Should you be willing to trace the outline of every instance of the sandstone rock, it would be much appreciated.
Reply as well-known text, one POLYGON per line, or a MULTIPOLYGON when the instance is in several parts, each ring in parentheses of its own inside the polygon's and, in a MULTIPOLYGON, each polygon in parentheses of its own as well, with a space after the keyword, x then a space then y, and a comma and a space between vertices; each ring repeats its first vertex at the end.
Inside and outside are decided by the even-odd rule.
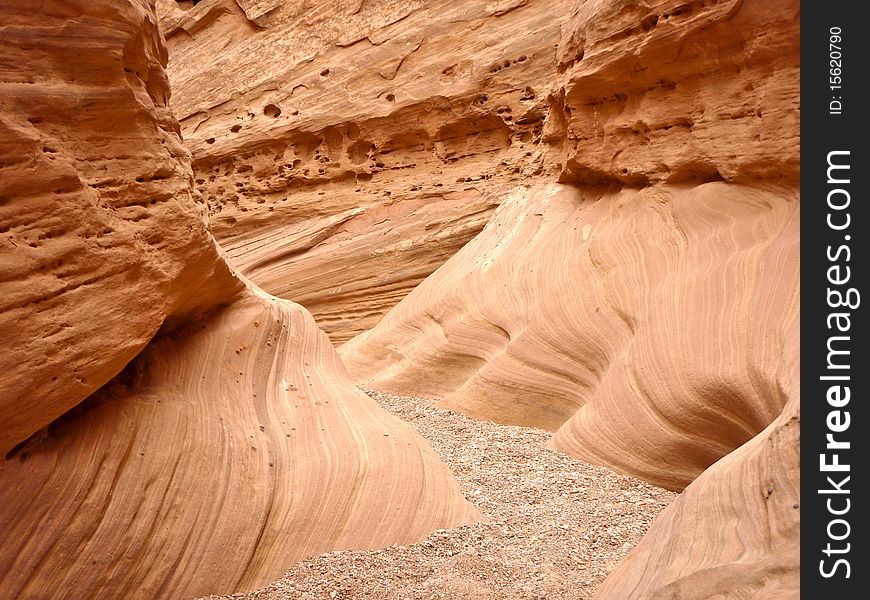
POLYGON ((550 428, 553 447, 684 492, 601 590, 601 597, 796 596, 799 534, 799 251, 799 6, 797 2, 578 1, 565 7, 541 0, 286 3, 273 0, 157 1, 160 27, 169 39, 180 128, 167 109, 166 56, 148 0, 75 0, 41 5, 12 0, 3 3, 0 186, 0 326, 11 334, 1 387, 0 528, 17 543, 0 545, 0 588, 22 598, 64 595, 172 597, 253 589, 276 577, 293 562, 331 548, 366 548, 410 540, 476 518, 449 473, 420 438, 355 390, 330 345, 303 309, 231 274, 203 223, 206 215, 234 265, 270 291, 306 303, 336 343, 375 325, 341 347, 353 378, 389 392, 445 398, 443 404, 481 418, 550 428), (179 132, 194 151, 193 177, 179 132))
MULTIPOLYGON (((642 541, 610 576, 598 593, 597 598, 676 598, 697 599, 738 597, 739 598, 800 598, 800 413, 799 354, 789 355, 782 383, 789 398, 781 415, 759 435, 712 466, 694 481, 656 520, 642 541)), ((790 334, 796 347, 799 342, 799 328, 795 326, 790 334)))
POLYGON ((0 6, 2 68, 0 119, 3 134, 0 214, 2 255, 0 326, 7 337, 0 380, 3 459, 0 463, 0 590, 9 597, 180 598, 261 587, 302 558, 337 548, 366 548, 422 540, 429 532, 477 518, 447 469, 418 435, 353 387, 327 338, 302 307, 269 295, 232 274, 208 232, 176 121, 167 108, 166 54, 151 3, 144 0, 83 0, 39 5, 13 0, 0 6))
POLYGON ((564 169, 560 180, 579 184, 615 181, 635 188, 652 183, 760 179, 797 186, 800 160, 799 117, 800 54, 799 1, 777 0, 770 2, 710 1, 676 2, 668 0, 642 4, 627 0, 576 3, 575 13, 564 30, 559 49, 560 66, 567 69, 561 118, 547 120, 553 136, 563 140, 558 155, 564 169))
POLYGON ((106 383, 147 344, 164 322, 230 298, 242 289, 221 260, 205 225, 205 211, 194 195, 188 154, 179 138, 178 125, 168 108, 168 83, 160 65, 167 55, 147 1, 114 3, 78 0, 53 5, 35 13, 31 2, 12 0, 0 6, 2 73, 0 80, 0 322, 6 349, 0 356, 0 416, 0 453, 4 454, 106 383))
POLYGON ((0 589, 19 598, 61 597, 73 590, 80 597, 183 598, 256 589, 277 578, 296 561, 333 549, 371 548, 423 540, 431 531, 471 521, 476 514, 443 464, 413 429, 385 412, 350 384, 330 343, 301 306, 254 292, 249 297, 154 340, 122 375, 49 428, 43 437, 0 466, 0 525, 10 543, 0 547, 0 589))
POLYGON ((601 592, 601 598, 796 595, 797 581, 799 423, 796 361, 799 314, 799 3, 785 0, 778 2, 577 2, 564 21, 556 54, 558 76, 549 96, 539 156, 543 181, 555 170, 562 186, 536 182, 513 190, 480 234, 397 305, 372 329, 344 344, 339 351, 353 376, 372 387, 401 394, 445 397, 444 404, 477 417, 554 429, 554 447, 676 490, 690 485, 601 592))
POLYGON ((443 404, 481 418, 555 430, 554 447, 675 490, 684 487, 708 466, 764 429, 780 412, 785 401, 777 382, 781 358, 788 350, 784 333, 798 318, 799 208, 795 190, 770 186, 752 187, 715 182, 693 187, 660 186, 615 192, 549 184, 518 192, 501 205, 484 231, 413 291, 372 330, 344 344, 340 352, 351 374, 368 386, 387 391, 445 398, 443 404))
POLYGON ((567 12, 555 11, 547 1, 478 3, 369 0, 365 2, 261 3, 205 0, 185 11, 169 0, 160 3, 161 23, 172 51, 169 72, 174 88, 173 105, 194 155, 197 183, 208 201, 212 228, 235 265, 268 291, 304 304, 337 344, 373 326, 384 313, 481 230, 507 189, 542 169, 540 157, 535 155, 557 69, 554 53, 567 12))

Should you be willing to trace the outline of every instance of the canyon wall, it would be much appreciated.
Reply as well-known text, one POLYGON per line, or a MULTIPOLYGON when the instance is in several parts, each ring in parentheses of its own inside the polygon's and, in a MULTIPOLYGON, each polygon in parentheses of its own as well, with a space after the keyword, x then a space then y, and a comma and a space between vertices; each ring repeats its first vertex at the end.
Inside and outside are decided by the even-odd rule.
POLYGON ((340 351, 349 370, 367 386, 395 393, 443 398, 442 404, 482 419, 554 430, 553 447, 679 491, 714 462, 764 429, 781 411, 785 401, 778 379, 782 357, 797 352, 786 343, 785 333, 798 320, 799 205, 795 189, 759 184, 752 186, 713 182, 688 187, 668 185, 616 191, 547 183, 516 192, 505 200, 483 232, 412 292, 371 331, 345 344, 340 351))
POLYGON ((797 2, 584 2, 576 2, 562 28, 556 55, 558 84, 550 95, 539 151, 543 176, 511 186, 483 232, 405 298, 372 329, 345 343, 339 351, 351 374, 362 383, 386 391, 443 398, 442 405, 482 418, 554 430, 552 447, 686 493, 662 515, 630 561, 612 575, 601 597, 708 597, 717 593, 796 596, 798 560, 791 546, 799 533, 799 400, 795 392, 800 345, 792 333, 799 324, 799 7, 797 2), (768 531, 764 514, 777 522, 768 531))
POLYGON ((560 166, 560 183, 517 187, 498 209, 484 231, 399 304, 376 327, 341 347, 341 353, 352 374, 365 383, 391 392, 441 397, 446 405, 483 418, 556 430, 553 446, 673 489, 681 489, 712 463, 763 430, 780 412, 786 400, 777 381, 782 356, 792 354, 784 335, 799 318, 798 73, 797 4, 703 3, 674 9, 669 2, 640 12, 634 4, 579 2, 557 51, 564 70, 564 93, 554 95, 544 131, 545 159, 560 166))
POLYGON ((20 598, 73 597, 182 598, 255 589, 278 577, 297 560, 336 548, 367 548, 418 541, 433 531, 478 518, 444 465, 413 429, 384 412, 352 385, 329 340, 301 306, 269 295, 231 272, 206 227, 204 202, 193 189, 190 160, 167 104, 166 52, 152 3, 145 0, 74 0, 39 5, 13 0, 0 5, 0 126, 4 135, 0 162, 1 325, 6 336, 0 391, 3 458, 0 463, 0 596, 20 598))
POLYGON ((203 207, 195 201, 189 159, 168 106, 168 83, 160 64, 167 54, 146 2, 123 2, 114 18, 105 3, 67 2, 35 14, 30 2, 9 1, 2 5, 0 124, 3 142, 0 148, 0 324, 9 350, 0 354, 0 410, 5 416, 0 435, 0 453, 4 453, 95 391, 117 373, 143 348, 165 321, 230 298, 242 288, 222 261, 208 232, 203 207))
POLYGON ((484 2, 420 1, 398 3, 386 0, 306 2, 296 3, 204 0, 196 5, 160 0, 161 25, 172 51, 168 70, 174 87, 172 104, 193 154, 197 185, 207 199, 212 229, 236 267, 269 292, 302 303, 337 344, 375 325, 382 315, 482 229, 507 188, 543 171, 538 149, 550 93, 559 71, 554 50, 567 17, 544 0, 505 0, 484 2))
MULTIPOLYGON (((791 356, 785 360, 782 381, 788 400, 781 415, 760 434, 712 466, 688 486, 672 505, 667 508, 653 524, 642 541, 610 576, 598 593, 598 598, 800 598, 800 377, 798 356, 791 356)), ((799 327, 795 326, 787 336, 799 344, 799 327)))
POLYGON ((443 465, 414 431, 378 409, 351 381, 398 393, 441 397, 444 405, 481 418, 548 428, 555 448, 683 492, 601 590, 600 597, 796 597, 799 525, 799 2, 580 0, 557 7, 544 0, 296 2, 269 0, 156 1, 77 0, 41 5, 9 0, 0 7, 0 120, 4 141, 0 156, 0 323, 9 338, 1 381, 0 588, 17 597, 87 595, 184 597, 259 588, 301 558, 334 548, 363 548, 421 540, 428 532, 477 518, 443 465), (171 50, 172 117, 159 24, 171 50), (317 324, 338 344, 348 372, 317 324))

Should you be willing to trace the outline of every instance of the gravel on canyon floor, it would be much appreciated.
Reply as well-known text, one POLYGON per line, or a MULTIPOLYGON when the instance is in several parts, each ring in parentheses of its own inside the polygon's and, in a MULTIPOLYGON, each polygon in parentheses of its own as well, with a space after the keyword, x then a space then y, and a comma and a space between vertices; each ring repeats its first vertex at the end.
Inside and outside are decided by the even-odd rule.
POLYGON ((452 470, 465 495, 485 517, 486 521, 435 532, 418 544, 373 550, 335 551, 296 564, 282 578, 258 591, 221 597, 247 600, 332 599, 592 599, 597 587, 638 542, 660 511, 675 498, 674 493, 545 448, 551 432, 480 421, 434 406, 435 400, 364 391, 385 409, 414 426, 452 470))

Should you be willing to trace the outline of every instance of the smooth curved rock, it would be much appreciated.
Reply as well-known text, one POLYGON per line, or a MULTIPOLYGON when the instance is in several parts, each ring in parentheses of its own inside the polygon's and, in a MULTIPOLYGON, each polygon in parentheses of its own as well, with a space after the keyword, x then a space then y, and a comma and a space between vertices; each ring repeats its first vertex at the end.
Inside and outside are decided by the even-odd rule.
POLYGON ((302 307, 267 294, 231 274, 209 233, 192 187, 190 164, 166 101, 165 52, 151 4, 144 0, 85 0, 54 3, 3 2, 0 13, 4 25, 0 49, 11 67, 2 71, 2 163, 0 321, 10 351, 1 355, 0 412, 4 456, 0 464, 0 591, 15 598, 181 598, 254 589, 280 576, 293 562, 324 551, 418 541, 434 530, 478 518, 442 462, 410 427, 387 414, 351 384, 329 341, 302 307))
POLYGON ((339 351, 353 376, 368 385, 396 393, 444 397, 444 404, 480 418, 551 428, 554 447, 676 490, 689 486, 602 589, 601 598, 796 597, 799 580, 799 376, 797 371, 799 316, 799 2, 785 0, 774 2, 575 2, 563 26, 555 57, 562 77, 549 96, 540 156, 544 176, 556 169, 561 186, 537 182, 510 192, 484 230, 386 315, 377 326, 346 343, 339 351))
POLYGON ((120 377, 60 420, 11 460, 0 465, 0 525, 8 542, 0 546, 0 589, 17 598, 64 597, 184 598, 257 589, 281 575, 292 563, 328 550, 367 548, 420 541, 433 530, 468 522, 476 516, 447 469, 413 429, 383 411, 349 382, 330 343, 305 310, 287 301, 252 293, 248 298, 154 340, 120 377))
POLYGON ((799 204, 794 190, 710 183, 700 186, 588 191, 553 183, 517 193, 503 203, 483 232, 413 291, 372 330, 346 343, 339 351, 351 375, 368 386, 395 393, 445 398, 442 404, 480 418, 555 430, 554 447, 675 490, 684 487, 708 466, 764 429, 780 412, 785 401, 776 379, 786 345, 784 332, 798 320, 799 204))
MULTIPOLYGON (((657 518, 642 541, 607 579, 597 595, 601 600, 631 598, 700 600, 710 598, 795 599, 800 597, 800 425, 799 351, 787 356, 782 383, 789 399, 781 415, 759 435, 706 470, 657 518)), ((799 343, 799 327, 794 327, 790 335, 796 349, 799 343)))

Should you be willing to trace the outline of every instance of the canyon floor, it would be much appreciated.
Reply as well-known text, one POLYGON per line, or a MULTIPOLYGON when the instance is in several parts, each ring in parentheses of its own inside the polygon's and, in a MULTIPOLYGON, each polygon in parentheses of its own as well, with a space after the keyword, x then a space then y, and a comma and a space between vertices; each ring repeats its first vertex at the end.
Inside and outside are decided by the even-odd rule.
POLYGON ((316 599, 591 599, 597 588, 641 538, 655 517, 674 499, 675 494, 633 478, 620 475, 607 468, 592 465, 544 447, 552 433, 538 429, 508 426, 473 419, 435 406, 437 400, 393 395, 363 390, 385 409, 413 425, 452 470, 465 495, 485 516, 484 522, 434 532, 424 542, 408 546, 391 546, 384 549, 330 552, 299 563, 279 580, 259 591, 216 598, 255 600, 316 599))

